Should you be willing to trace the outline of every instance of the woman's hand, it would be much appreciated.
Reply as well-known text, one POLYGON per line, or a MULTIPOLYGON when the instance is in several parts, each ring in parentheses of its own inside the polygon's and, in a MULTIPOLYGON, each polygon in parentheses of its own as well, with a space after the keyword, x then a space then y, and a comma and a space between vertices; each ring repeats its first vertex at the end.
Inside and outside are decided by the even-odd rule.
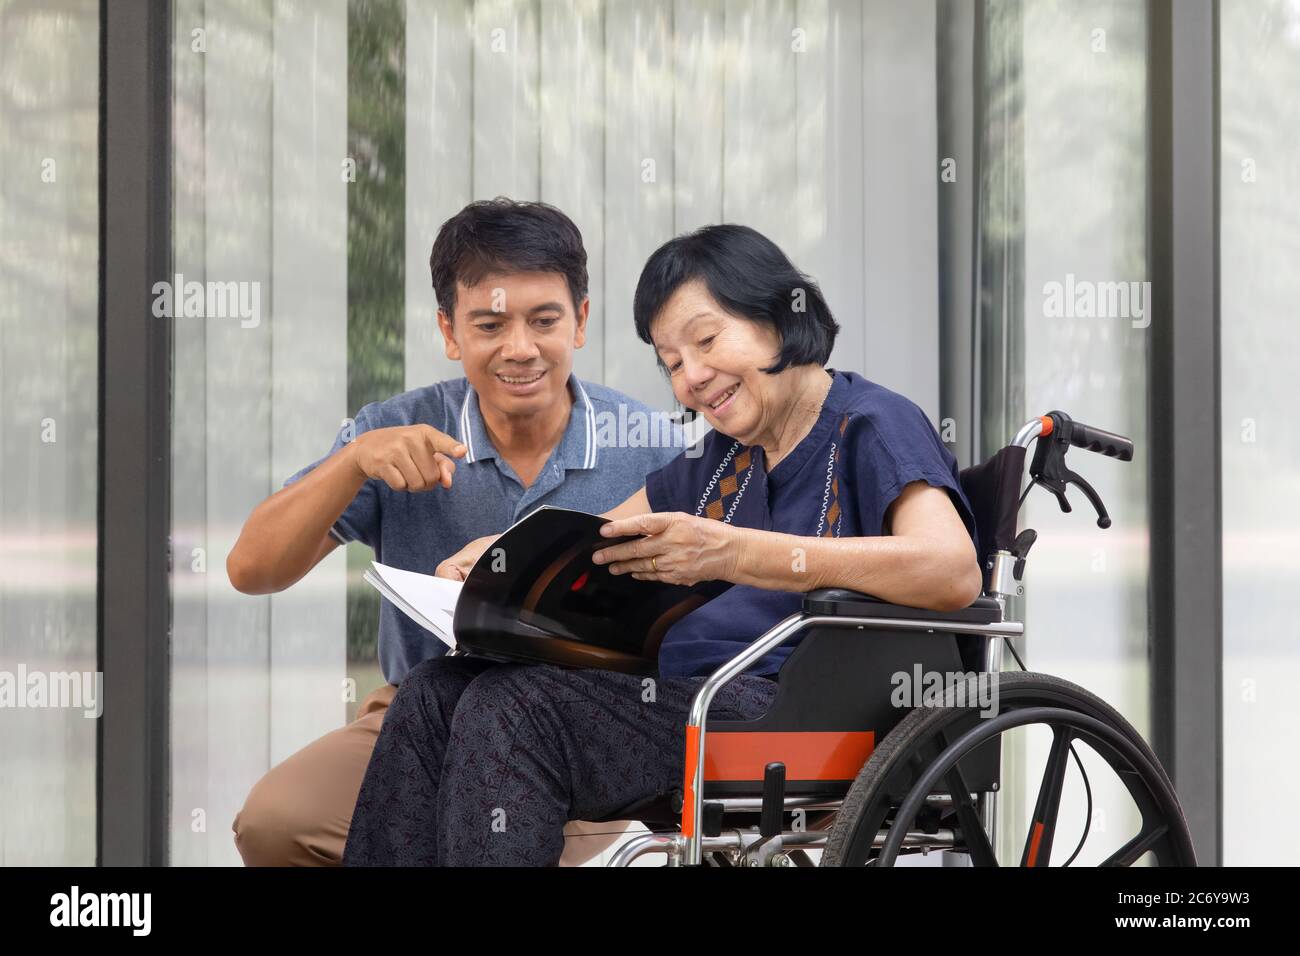
POLYGON ((439 564, 435 572, 435 576, 463 581, 467 578, 468 574, 479 558, 500 535, 490 535, 475 539, 469 543, 462 549, 439 564))
POLYGON ((639 540, 616 545, 596 551, 591 558, 595 564, 608 564, 610 572, 616 574, 631 573, 634 578, 691 586, 701 581, 732 580, 739 556, 739 539, 744 530, 716 520, 697 517, 678 512, 661 512, 608 521, 600 530, 604 537, 643 535, 639 540))

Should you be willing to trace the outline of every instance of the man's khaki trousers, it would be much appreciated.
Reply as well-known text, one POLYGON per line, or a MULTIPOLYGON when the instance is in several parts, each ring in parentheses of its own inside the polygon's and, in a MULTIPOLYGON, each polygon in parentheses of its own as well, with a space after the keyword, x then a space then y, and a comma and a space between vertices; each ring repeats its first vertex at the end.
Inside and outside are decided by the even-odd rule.
MULTIPOLYGON (((397 688, 388 683, 363 699, 355 720, 299 750, 272 769, 254 786, 233 823, 236 846, 246 866, 335 866, 340 865, 355 803, 385 714, 397 688)), ((574 821, 565 827, 566 843, 560 866, 577 866, 598 855, 622 835, 623 822, 593 824, 574 821)))

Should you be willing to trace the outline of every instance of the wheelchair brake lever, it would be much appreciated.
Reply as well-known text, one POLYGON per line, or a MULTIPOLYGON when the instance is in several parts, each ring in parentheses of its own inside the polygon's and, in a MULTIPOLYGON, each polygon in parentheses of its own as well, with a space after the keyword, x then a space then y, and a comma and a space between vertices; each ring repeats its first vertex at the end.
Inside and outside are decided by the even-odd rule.
POLYGON ((765 766, 760 817, 760 833, 764 838, 774 837, 783 831, 786 767, 783 762, 770 762, 765 766))
POLYGON ((1103 529, 1111 527, 1111 520, 1105 507, 1098 494, 1086 480, 1069 469, 1062 469, 1062 475, 1058 478, 1040 478, 1038 483, 1044 486, 1057 498, 1062 512, 1071 513, 1073 509, 1065 494, 1067 485, 1073 483, 1084 493, 1098 514, 1097 525, 1103 529))
POLYGON ((1067 513, 1071 513, 1073 509, 1065 494, 1067 479, 1047 478, 1043 477, 1038 480, 1038 484, 1044 487, 1054 495, 1058 501, 1061 511, 1067 513))
POLYGON ((1101 498, 1088 482, 1074 472, 1066 470, 1066 480, 1075 484, 1080 488, 1092 504, 1098 515, 1097 523, 1100 528, 1105 529, 1111 527, 1111 520, 1101 498))

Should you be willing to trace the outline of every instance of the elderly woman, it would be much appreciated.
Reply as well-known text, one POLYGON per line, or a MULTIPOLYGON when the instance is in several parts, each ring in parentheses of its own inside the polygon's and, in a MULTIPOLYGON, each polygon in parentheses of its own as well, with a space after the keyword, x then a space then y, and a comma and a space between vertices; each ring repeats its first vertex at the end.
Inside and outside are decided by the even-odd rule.
MULTIPOLYGON (((800 605, 802 592, 831 586, 863 591, 889 601, 937 610, 956 610, 974 601, 981 589, 971 508, 960 487, 956 463, 924 413, 912 401, 856 374, 825 368, 838 328, 820 292, 769 239, 746 227, 720 224, 674 239, 653 253, 640 278, 633 307, 637 332, 655 351, 679 402, 712 424, 699 456, 682 456, 647 478, 645 488, 609 514, 604 534, 639 538, 594 553, 613 573, 680 584, 719 579, 734 585, 673 625, 659 652, 660 679, 649 690, 641 677, 608 671, 494 663, 462 657, 432 659, 410 671, 391 705, 361 789, 343 861, 351 865, 549 865, 560 859, 566 821, 598 819, 681 785, 685 718, 699 681, 800 605)), ((710 719, 754 719, 770 705, 779 668, 794 644, 775 651, 721 690, 711 707, 710 719)), ((438 569, 441 575, 461 577, 493 539, 479 539, 438 569)))

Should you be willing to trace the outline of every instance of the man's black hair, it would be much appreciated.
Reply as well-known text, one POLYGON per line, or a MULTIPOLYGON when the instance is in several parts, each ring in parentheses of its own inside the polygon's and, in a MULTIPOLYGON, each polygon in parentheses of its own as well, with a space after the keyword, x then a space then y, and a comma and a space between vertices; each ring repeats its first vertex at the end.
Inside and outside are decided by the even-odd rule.
POLYGON ((796 268, 775 243, 757 231, 741 224, 711 225, 670 240, 654 252, 643 268, 634 297, 634 319, 638 337, 651 345, 650 324, 679 287, 695 279, 702 280, 712 297, 731 314, 776 329, 782 344, 777 363, 763 371, 775 374, 792 365, 816 364, 826 366, 839 328, 816 283, 796 268))
POLYGON ((442 225, 434 242, 430 259, 432 283, 439 308, 450 318, 454 316, 457 280, 472 288, 487 275, 496 273, 549 272, 562 274, 566 279, 576 312, 588 293, 587 256, 579 229, 563 212, 547 204, 499 198, 472 202, 442 225))

